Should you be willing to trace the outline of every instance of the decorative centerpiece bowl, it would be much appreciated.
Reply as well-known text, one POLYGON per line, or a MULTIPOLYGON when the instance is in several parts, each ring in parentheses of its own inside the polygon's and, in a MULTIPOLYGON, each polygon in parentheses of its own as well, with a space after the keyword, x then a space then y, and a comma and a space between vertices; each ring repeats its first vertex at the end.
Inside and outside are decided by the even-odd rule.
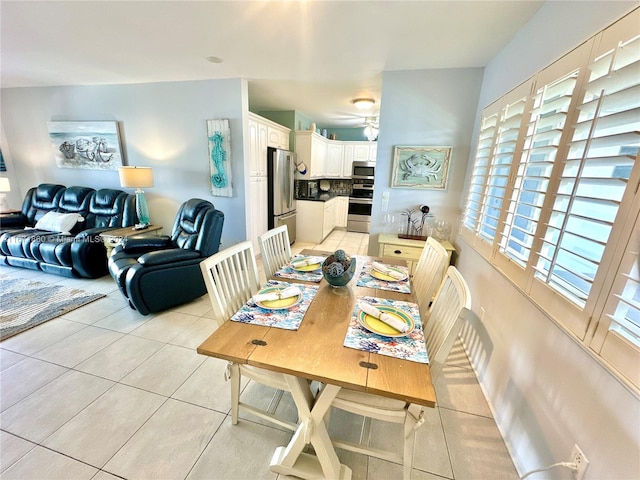
POLYGON ((326 258, 322 265, 322 272, 324 277, 331 286, 336 287, 342 287, 349 283, 355 272, 357 262, 344 252, 344 250, 337 250, 326 258))

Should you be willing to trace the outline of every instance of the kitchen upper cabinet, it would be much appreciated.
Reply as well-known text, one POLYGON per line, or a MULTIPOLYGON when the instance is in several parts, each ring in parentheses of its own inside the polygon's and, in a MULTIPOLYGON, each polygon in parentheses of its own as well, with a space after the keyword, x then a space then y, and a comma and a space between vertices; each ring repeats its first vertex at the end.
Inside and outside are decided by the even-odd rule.
POLYGON ((352 174, 352 167, 354 156, 354 150, 355 146, 350 142, 344 142, 343 149, 342 176, 344 178, 350 178, 352 174))
POLYGON ((327 142, 325 138, 314 132, 308 131, 296 131, 296 144, 295 149, 297 156, 297 161, 306 163, 307 171, 308 178, 324 178, 327 174, 327 142))
POLYGON ((360 161, 375 162, 377 154, 377 142, 354 142, 354 152, 353 161, 360 161))
POLYGON ((343 146, 342 142, 334 141, 328 141, 327 148, 326 177, 331 177, 338 178, 342 176, 343 150, 343 146))
POLYGON ((372 162, 376 162, 377 156, 377 142, 370 142, 369 151, 369 161, 372 162))
POLYGON ((283 127, 272 125, 268 125, 267 136, 268 134, 268 146, 279 148, 285 150, 289 150, 289 134, 290 130, 283 127))
POLYGON ((298 160, 306 164, 308 173, 301 177, 306 179, 321 178, 351 178, 353 160, 375 162, 377 149, 377 142, 344 141, 329 140, 312 131, 296 131, 296 145, 295 150, 297 154, 298 160))
POLYGON ((250 147, 249 154, 249 176, 267 176, 267 125, 254 119, 250 118, 248 124, 248 130, 250 147))

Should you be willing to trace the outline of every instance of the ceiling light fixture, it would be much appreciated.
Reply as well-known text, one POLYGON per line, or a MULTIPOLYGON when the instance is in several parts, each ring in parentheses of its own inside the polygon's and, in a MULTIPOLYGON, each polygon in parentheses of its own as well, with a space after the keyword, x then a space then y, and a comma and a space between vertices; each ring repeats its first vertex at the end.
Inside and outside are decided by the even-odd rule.
POLYGON ((361 109, 366 109, 370 108, 375 104, 375 100, 371 98, 357 98, 353 100, 352 101, 352 102, 356 108, 361 109))
POLYGON ((206 58, 209 62, 218 64, 223 62, 223 59, 219 57, 214 56, 210 56, 206 58))

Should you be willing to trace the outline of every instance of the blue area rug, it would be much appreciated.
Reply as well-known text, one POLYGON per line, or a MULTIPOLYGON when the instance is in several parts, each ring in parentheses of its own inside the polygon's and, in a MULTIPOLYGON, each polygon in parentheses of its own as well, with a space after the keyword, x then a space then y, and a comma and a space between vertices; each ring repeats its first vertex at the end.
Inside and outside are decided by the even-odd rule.
POLYGON ((5 339, 71 311, 81 306, 105 296, 104 294, 88 292, 80 289, 48 284, 32 280, 14 279, 7 276, 0 276, 0 341, 5 339))

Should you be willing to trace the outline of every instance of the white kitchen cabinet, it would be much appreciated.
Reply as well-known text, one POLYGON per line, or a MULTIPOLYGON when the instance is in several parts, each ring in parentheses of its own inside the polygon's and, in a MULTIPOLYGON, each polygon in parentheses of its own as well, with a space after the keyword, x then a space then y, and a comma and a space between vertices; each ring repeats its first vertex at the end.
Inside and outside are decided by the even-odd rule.
POLYGON ((376 162, 377 156, 377 142, 370 142, 369 149, 369 161, 372 162, 376 162))
POLYGON ((250 148, 249 153, 249 176, 267 176, 267 126, 264 124, 254 119, 250 118, 248 123, 250 148))
POLYGON ((327 144, 327 156, 325 176, 328 177, 339 178, 342 174, 343 152, 343 146, 342 142, 329 140, 327 144))
POLYGON ((323 218, 322 239, 326 238, 333 230, 335 227, 335 206, 336 200, 335 198, 324 203, 323 218))
POLYGON ((334 199, 335 205, 335 227, 342 228, 346 228, 347 224, 348 212, 348 206, 349 198, 346 196, 339 196, 334 199))
POLYGON ((268 194, 268 178, 265 176, 257 176, 249 178, 249 186, 251 194, 252 207, 249 207, 250 213, 248 216, 249 221, 248 238, 252 241, 255 253, 259 253, 258 237, 268 230, 268 214, 267 210, 268 194))
POLYGON ((273 147, 278 148, 285 150, 289 150, 289 134, 290 130, 283 127, 269 124, 267 132, 268 138, 268 145, 273 147))
POLYGON ((322 242, 331 232, 335 227, 335 219, 337 204, 337 200, 343 197, 336 197, 326 202, 318 201, 313 201, 297 200, 297 228, 296 233, 297 241, 318 244, 322 242))
POLYGON ((307 174, 298 176, 304 179, 325 178, 351 178, 352 170, 352 164, 354 160, 361 161, 375 162, 377 153, 377 142, 347 141, 329 140, 312 131, 296 131, 296 143, 295 150, 299 161, 305 163, 307 167, 307 174))
POLYGON ((355 145, 351 142, 344 142, 343 149, 343 154, 342 171, 341 178, 351 178, 352 172, 352 166, 354 158, 354 151, 355 145))
POLYGON ((377 142, 354 142, 354 152, 353 161, 360 161, 375 162, 377 157, 377 142))
POLYGON ((255 251, 259 252, 257 238, 268 230, 267 206, 268 202, 267 154, 267 147, 289 149, 289 129, 249 111, 247 124, 248 152, 245 168, 249 173, 249 183, 245 196, 245 210, 247 238, 252 241, 255 251))
POLYGON ((307 174, 302 178, 323 178, 327 176, 327 140, 323 137, 314 132, 308 131, 296 131, 296 140, 295 151, 297 155, 297 161, 306 163, 307 169, 307 174))

